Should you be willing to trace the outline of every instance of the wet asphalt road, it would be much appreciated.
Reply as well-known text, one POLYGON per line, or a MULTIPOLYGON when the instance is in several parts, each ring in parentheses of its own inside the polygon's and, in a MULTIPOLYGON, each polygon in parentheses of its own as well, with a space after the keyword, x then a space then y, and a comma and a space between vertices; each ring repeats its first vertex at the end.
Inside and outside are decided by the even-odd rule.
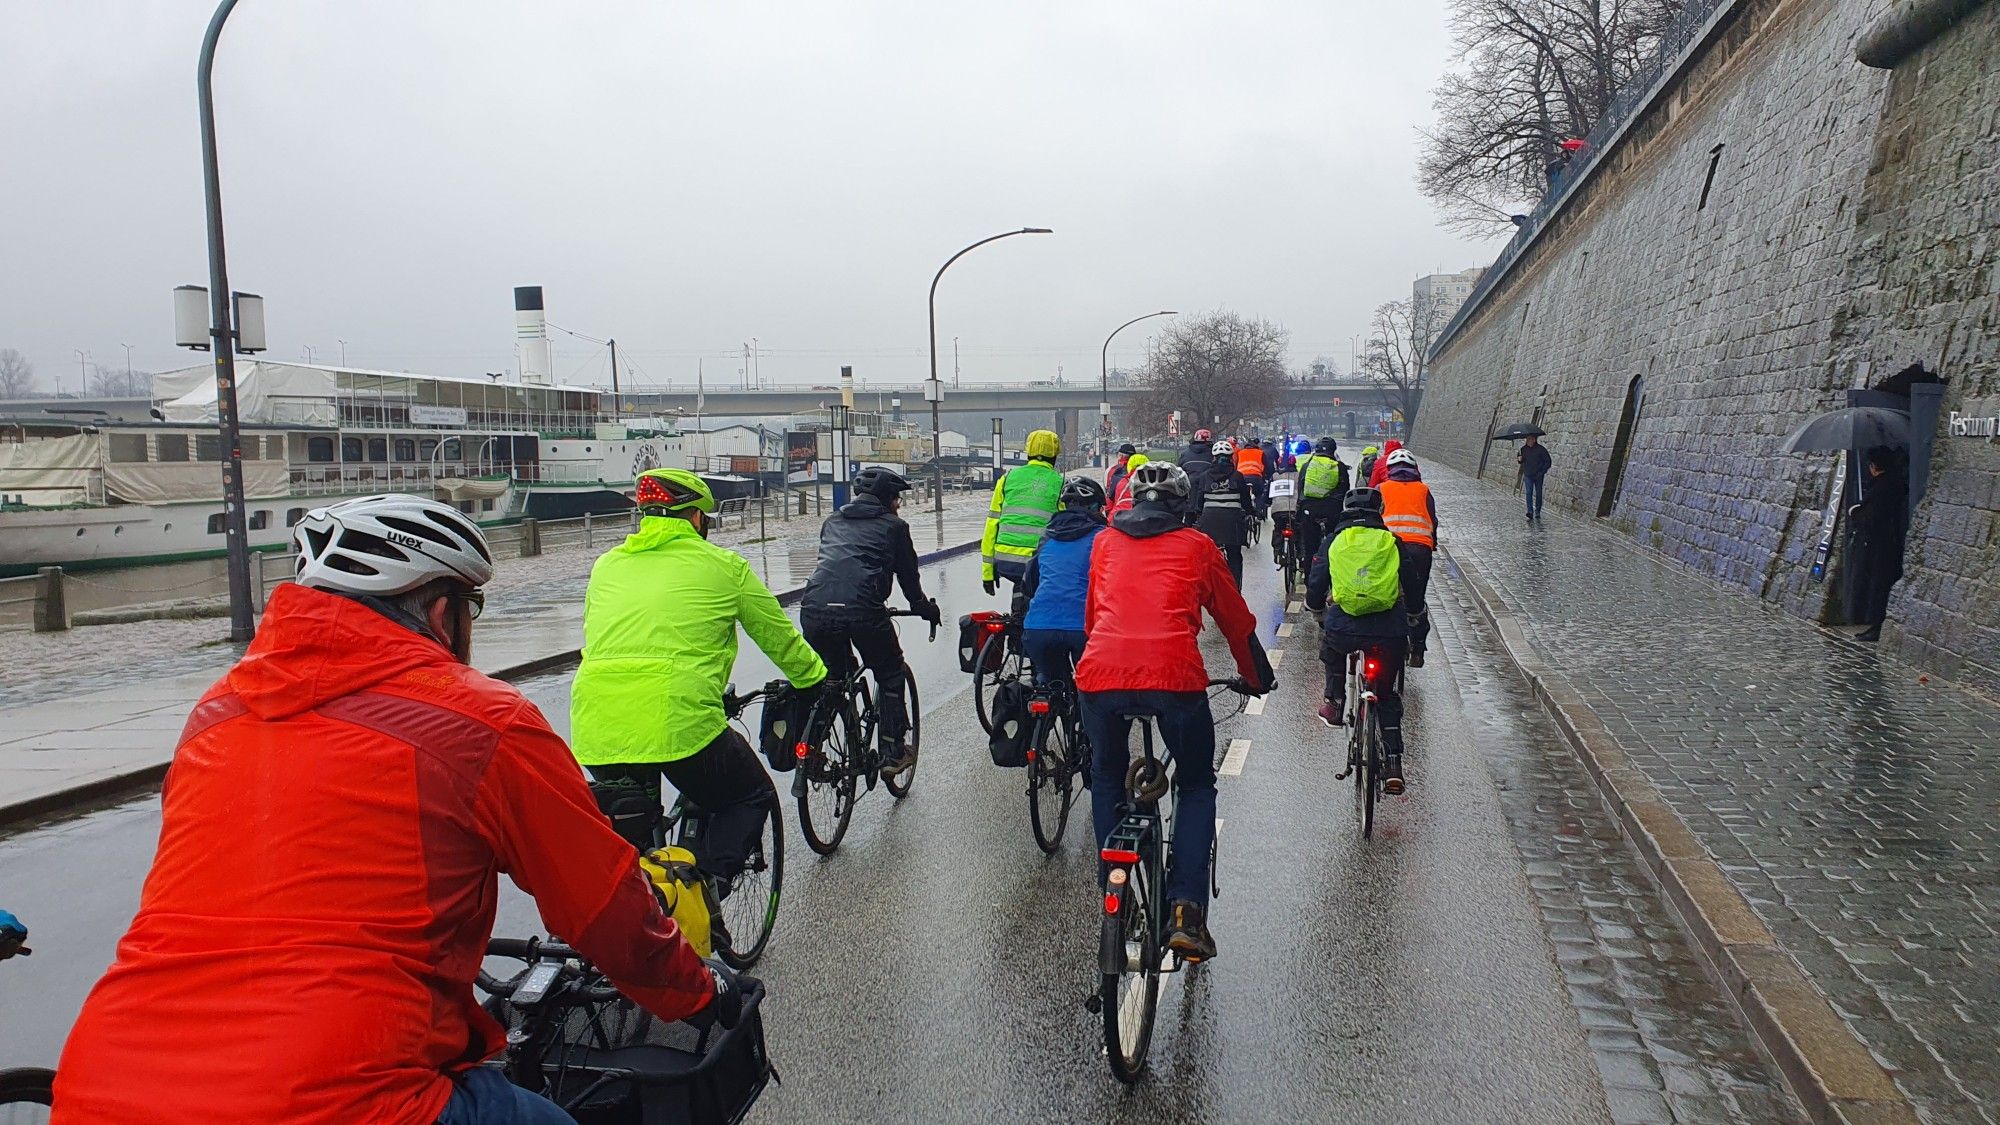
MULTIPOLYGON (((1631 928, 1599 933, 1597 907, 1569 919, 1552 895, 1606 878, 1642 912, 1648 895, 1614 831, 1577 832, 1589 799, 1519 759, 1566 760, 1512 679, 1469 657, 1466 620, 1434 641, 1431 667, 1409 675, 1410 795, 1382 808, 1373 841, 1358 838, 1351 785, 1331 781, 1337 734, 1318 725, 1317 631, 1302 611, 1287 616, 1263 547, 1253 548, 1246 583, 1268 647, 1281 651, 1280 685, 1259 714, 1240 714, 1218 725, 1218 754, 1233 739, 1251 740, 1241 775, 1220 779, 1220 896, 1212 912, 1221 958, 1170 981, 1161 1004, 1149 1080, 1130 1090, 1111 1080, 1100 1051, 1101 1025, 1082 1005, 1096 983, 1097 891, 1083 800, 1061 854, 1047 858, 1033 845, 1021 773, 992 767, 946 632, 928 646, 922 623, 900 622, 926 712, 921 762, 912 796, 899 804, 882 788, 863 794, 840 852, 823 860, 804 847, 787 799, 787 873, 777 932, 758 973, 771 983, 767 1033, 784 1082, 765 1093, 757 1120, 1457 1121, 1764 1120, 1793 1112, 1660 911, 1648 917, 1639 957, 1610 947, 1631 928), (1698 1100, 1666 1072, 1706 1083, 1698 1100), (1559 837, 1564 869, 1537 848, 1559 837)), ((0 900, 30 921, 39 953, 0 970, 0 1004, 9 1033, 4 1065, 52 1064, 73 1014, 131 914, 158 824, 150 798, 0 841, 0 900)), ((978 590, 976 558, 964 557, 926 571, 948 617, 993 604, 978 590)), ((523 684, 560 730, 567 728, 567 674, 523 684)), ((508 888, 498 933, 536 932, 532 902, 508 888)), ((746 689, 769 677, 771 666, 747 645, 735 681, 746 689)))

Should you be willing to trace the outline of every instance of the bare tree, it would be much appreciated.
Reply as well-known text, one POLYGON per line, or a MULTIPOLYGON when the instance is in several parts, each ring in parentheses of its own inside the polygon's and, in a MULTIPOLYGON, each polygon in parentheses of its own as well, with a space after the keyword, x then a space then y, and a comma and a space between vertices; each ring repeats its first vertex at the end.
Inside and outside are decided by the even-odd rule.
POLYGON ((90 394, 101 397, 138 397, 150 394, 151 374, 135 370, 131 371, 95 363, 87 385, 90 394))
POLYGON ((37 380, 32 363, 15 348, 0 349, 0 398, 20 398, 30 396, 36 388, 37 380))
POLYGON ((1440 209, 1445 226, 1466 232, 1503 224, 1546 191, 1551 168, 1562 164, 1561 140, 1586 137, 1626 82, 1658 48, 1663 31, 1688 0, 1453 0, 1452 24, 1462 66, 1445 77, 1434 92, 1437 125, 1424 133, 1418 172, 1419 187, 1440 209))
POLYGON ((1175 410, 1183 411, 1184 429, 1224 425, 1274 411, 1287 378, 1284 360, 1290 335, 1284 329, 1265 320, 1246 318, 1234 313, 1220 312, 1176 320, 1154 337, 1139 383, 1144 389, 1132 412, 1141 426, 1154 432, 1164 428, 1167 415, 1175 410))
POLYGON ((1374 309, 1370 335, 1360 362, 1360 374, 1385 390, 1395 409, 1400 410, 1406 429, 1413 426, 1420 400, 1428 353, 1453 310, 1429 296, 1418 294, 1406 299, 1387 302, 1374 309))

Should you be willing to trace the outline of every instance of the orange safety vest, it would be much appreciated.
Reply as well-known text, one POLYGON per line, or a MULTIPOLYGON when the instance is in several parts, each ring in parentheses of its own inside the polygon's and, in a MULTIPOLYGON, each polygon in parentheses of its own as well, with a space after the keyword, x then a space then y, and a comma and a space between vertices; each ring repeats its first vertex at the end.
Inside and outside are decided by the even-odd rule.
POLYGON ((1435 548, 1435 525, 1430 513, 1430 495, 1427 485, 1420 481, 1399 481, 1391 479, 1383 481, 1378 487, 1383 503, 1383 520, 1386 528, 1403 541, 1435 548))
POLYGON ((1246 447, 1236 451, 1234 455, 1234 467, 1238 473, 1248 476, 1262 476, 1264 472, 1264 462, 1261 447, 1246 447))

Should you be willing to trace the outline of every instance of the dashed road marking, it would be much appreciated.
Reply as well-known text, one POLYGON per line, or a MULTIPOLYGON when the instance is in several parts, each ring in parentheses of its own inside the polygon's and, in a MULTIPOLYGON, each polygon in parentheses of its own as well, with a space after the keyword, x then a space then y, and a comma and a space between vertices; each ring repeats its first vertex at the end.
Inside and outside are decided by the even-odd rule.
POLYGON ((1280 666, 1283 662, 1286 650, 1271 650, 1267 655, 1270 663, 1273 668, 1280 666))
POLYGON ((1295 625, 1291 622, 1287 621, 1278 625, 1276 631, 1276 635, 1281 638, 1290 637, 1293 633, 1295 625))
POLYGON ((1265 698, 1261 697, 1253 697, 1247 701, 1245 708, 1245 713, 1249 715, 1260 715, 1264 712, 1265 698))
POLYGON ((1223 776, 1240 777, 1251 746, 1251 739, 1239 738, 1231 740, 1219 772, 1223 776))
POLYGON ((1298 613, 1304 611, 1304 603, 1301 601, 1292 601, 1287 608, 1287 612, 1292 613, 1298 613))

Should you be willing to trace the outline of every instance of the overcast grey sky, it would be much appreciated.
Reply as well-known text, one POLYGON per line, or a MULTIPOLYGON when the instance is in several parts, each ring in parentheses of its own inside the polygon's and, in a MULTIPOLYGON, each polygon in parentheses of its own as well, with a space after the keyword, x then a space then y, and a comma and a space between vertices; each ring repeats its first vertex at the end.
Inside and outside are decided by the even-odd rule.
MULTIPOLYGON (((1292 331, 1294 364, 1346 353, 1375 303, 1406 294, 1415 275, 1485 263, 1494 251, 1440 231, 1411 181, 1415 135, 1449 54, 1442 0, 1231 0, 1227 3, 967 2, 940 0, 701 4, 671 0, 243 0, 222 41, 217 92, 232 285, 265 295, 273 358, 334 360, 344 338, 350 365, 460 373, 513 367, 511 286, 543 284, 552 323, 619 343, 646 380, 691 381, 700 355, 713 381, 734 381, 742 343, 757 338, 765 380, 829 383, 842 362, 866 379, 915 380, 925 372, 925 290, 938 264, 970 240, 1025 224, 1057 231, 985 246, 951 268, 937 302, 943 367, 958 336, 967 379, 1094 378, 1103 334, 1142 311, 1228 309, 1277 321, 1292 331)), ((170 288, 206 281, 193 72, 211 0, 0 0, 0 339, 75 389, 77 348, 103 363, 166 370, 198 359, 171 346, 170 288)), ((602 349, 557 335, 557 374, 568 382, 606 379, 602 349)), ((1112 362, 1137 362, 1148 324, 1121 335, 1112 362)))

